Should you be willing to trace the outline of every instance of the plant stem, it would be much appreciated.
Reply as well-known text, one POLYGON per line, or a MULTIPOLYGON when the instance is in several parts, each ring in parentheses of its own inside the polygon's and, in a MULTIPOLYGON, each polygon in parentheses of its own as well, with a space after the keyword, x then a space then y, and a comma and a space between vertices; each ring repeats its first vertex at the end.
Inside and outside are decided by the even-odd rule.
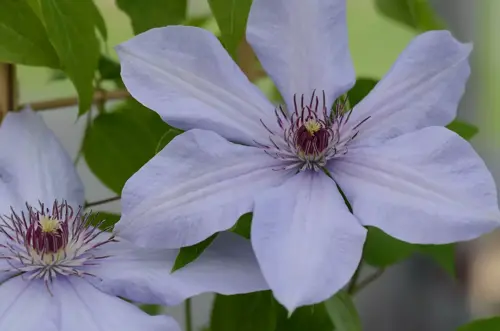
POLYGON ((186 299, 185 302, 185 330, 188 331, 193 331, 192 324, 192 314, 191 299, 186 299))
POLYGON ((351 279, 347 288, 347 293, 351 295, 353 294, 356 288, 356 285, 357 281, 359 278, 362 267, 362 263, 361 261, 351 279))
POLYGON ((118 196, 116 197, 109 198, 102 200, 100 200, 92 202, 88 202, 85 204, 85 208, 87 208, 103 204, 114 201, 118 200, 122 197, 118 196))
POLYGON ((383 274, 385 270, 384 268, 380 268, 371 275, 369 276, 365 279, 360 282, 359 283, 358 285, 354 287, 352 294, 356 294, 357 293, 376 280, 383 274))

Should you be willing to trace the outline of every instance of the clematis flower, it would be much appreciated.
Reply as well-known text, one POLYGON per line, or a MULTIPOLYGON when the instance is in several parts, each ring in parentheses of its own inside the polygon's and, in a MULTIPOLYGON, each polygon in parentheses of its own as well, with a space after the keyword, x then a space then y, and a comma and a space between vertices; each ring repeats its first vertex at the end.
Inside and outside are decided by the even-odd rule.
POLYGON ((112 330, 132 331, 149 330, 153 331, 180 330, 178 324, 169 316, 150 316, 118 296, 142 303, 163 304, 177 304, 190 296, 209 291, 231 294, 265 289, 267 285, 261 275, 250 244, 237 236, 220 235, 197 261, 172 274, 170 272, 178 251, 139 248, 109 232, 101 231, 89 224, 95 222, 94 216, 84 213, 81 206, 84 202, 83 187, 70 159, 52 133, 37 114, 28 109, 16 113, 8 113, 0 128, 0 330, 11 331, 89 331, 112 330))
POLYGON ((379 227, 392 236, 411 243, 438 244, 473 239, 499 226, 499 213, 494 182, 483 162, 466 141, 444 127, 454 118, 470 72, 468 61, 471 45, 457 42, 448 31, 433 31, 419 35, 406 48, 389 71, 365 99, 350 110, 342 96, 354 85, 355 76, 348 49, 345 0, 254 0, 248 21, 247 38, 265 69, 281 92, 285 104, 275 107, 249 81, 211 33, 199 28, 175 26, 150 30, 118 46, 124 83, 135 99, 155 111, 168 123, 187 131, 177 137, 128 181, 123 192, 123 216, 118 228, 121 234, 140 245, 167 248, 194 244, 216 232, 230 228, 242 214, 253 211, 251 242, 262 270, 276 298, 290 310, 325 300, 346 284, 360 262, 367 226, 379 227), (338 188, 344 193, 353 208, 350 213, 338 188))

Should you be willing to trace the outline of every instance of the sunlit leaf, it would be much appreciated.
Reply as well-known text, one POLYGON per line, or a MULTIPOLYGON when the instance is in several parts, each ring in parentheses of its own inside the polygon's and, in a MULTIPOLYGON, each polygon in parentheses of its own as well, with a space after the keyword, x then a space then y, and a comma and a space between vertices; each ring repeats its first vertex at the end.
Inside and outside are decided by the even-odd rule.
POLYGON ((247 21, 252 1, 253 0, 208 0, 210 7, 219 27, 221 34, 220 38, 227 51, 235 58, 237 49, 245 34, 247 21))
POLYGON ((479 131, 479 129, 475 126, 471 124, 457 120, 455 120, 447 126, 447 128, 455 132, 460 135, 460 136, 466 140, 469 140, 475 136, 479 131))
POLYGON ((104 41, 106 41, 108 37, 108 34, 106 24, 104 18, 101 13, 98 7, 95 5, 94 0, 93 0, 89 2, 91 2, 93 9, 94 12, 92 16, 94 20, 94 23, 101 36, 104 41))
MULTIPOLYGON (((36 66, 45 66, 55 68, 59 68, 59 59, 49 39, 43 24, 29 3, 17 0, 2 0, 0 11, 0 62, 4 62, 36 66)), ((36 8, 36 4, 31 4, 36 8)))
POLYGON ((362 327, 360 319, 358 313, 350 295, 346 291, 341 290, 336 294, 325 302, 326 308, 335 326, 335 331, 361 331, 362 327))
POLYGON ((181 24, 186 19, 187 4, 187 0, 116 0, 117 6, 128 15, 131 20, 132 26, 135 34, 138 34, 153 28, 162 27, 169 25, 181 24))
POLYGON ((226 296, 222 295, 216 295, 212 310, 211 317, 210 331, 275 331, 276 327, 276 313, 275 302, 270 291, 259 292, 246 294, 226 296))
POLYGON ((217 233, 208 238, 196 244, 191 246, 183 247, 180 249, 173 266, 171 272, 175 271, 182 268, 188 264, 196 260, 205 250, 213 241, 217 237, 217 233))
POLYGON ((428 0, 375 0, 376 8, 382 13, 388 17, 398 22, 406 25, 421 32, 431 30, 436 30, 443 29, 444 25, 440 18, 435 13, 428 0))
POLYGON ((61 61, 61 69, 65 71, 72 81, 79 95, 79 113, 80 115, 88 111, 91 105, 93 96, 93 83, 95 72, 97 68, 100 53, 98 41, 95 32, 95 9, 93 3, 89 1, 57 0, 40 0, 41 8, 49 38, 53 45, 61 61))
POLYGON ((105 185, 119 195, 126 181, 150 159, 155 155, 157 144, 164 132, 170 128, 156 113, 131 100, 122 104, 112 112, 99 114, 87 130, 83 141, 83 152, 87 163, 90 169, 105 185))
POLYGON ((458 328, 457 331, 496 331, 500 330, 500 317, 495 317, 483 319, 482 319, 471 322, 458 328))

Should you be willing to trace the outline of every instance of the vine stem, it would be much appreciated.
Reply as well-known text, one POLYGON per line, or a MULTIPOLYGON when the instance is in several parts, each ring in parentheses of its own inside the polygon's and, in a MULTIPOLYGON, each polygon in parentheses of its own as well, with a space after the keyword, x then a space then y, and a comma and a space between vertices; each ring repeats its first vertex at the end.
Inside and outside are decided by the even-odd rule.
POLYGON ((92 202, 89 202, 85 203, 85 208, 87 208, 103 204, 114 201, 118 200, 122 197, 118 196, 116 197, 114 197, 105 199, 92 202))
POLYGON ((356 285, 360 275, 362 267, 362 263, 360 263, 357 268, 348 285, 347 289, 347 293, 351 295, 354 294, 354 293, 356 289, 356 285))
POLYGON ((188 331, 193 331, 192 324, 192 313, 191 298, 190 300, 189 298, 185 300, 185 330, 188 331))

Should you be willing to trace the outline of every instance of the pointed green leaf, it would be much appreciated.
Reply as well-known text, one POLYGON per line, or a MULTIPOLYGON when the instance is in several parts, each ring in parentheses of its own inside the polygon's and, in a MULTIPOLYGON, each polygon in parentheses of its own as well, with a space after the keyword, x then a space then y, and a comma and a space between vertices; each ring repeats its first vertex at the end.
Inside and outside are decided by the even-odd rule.
POLYGON ((121 215, 108 212, 99 211, 93 213, 93 217, 90 219, 91 223, 91 225, 96 226, 103 230, 107 230, 113 228, 113 227, 119 220, 121 215))
POLYGON ((116 0, 116 3, 119 8, 128 15, 131 20, 132 26, 135 34, 141 33, 153 28, 179 24, 185 21, 187 9, 187 0, 116 0))
POLYGON ((479 129, 475 126, 471 124, 457 120, 455 120, 447 126, 448 129, 455 132, 456 133, 466 140, 470 140, 472 138, 478 133, 479 129))
POLYGON ((309 306, 299 307, 288 319, 288 311, 276 302, 278 313, 278 319, 276 331, 302 331, 306 330, 323 331, 332 331, 334 327, 324 303, 309 306))
POLYGON ((246 213, 240 217, 236 224, 229 230, 247 239, 250 239, 251 235, 251 230, 252 218, 253 214, 251 213, 246 213))
POLYGON ((94 0, 90 1, 91 4, 93 9, 93 13, 94 23, 102 38, 105 42, 107 40, 108 36, 106 24, 104 18, 96 4, 95 5, 94 0))
POLYGON ((155 155, 157 145, 164 132, 170 128, 157 114, 134 101, 130 100, 118 106, 113 112, 100 114, 95 118, 92 124, 86 131, 83 143, 83 154, 90 169, 105 185, 119 195, 126 181, 148 161, 155 155))
POLYGON ((252 0, 208 0, 209 4, 221 32, 221 40, 224 46, 231 56, 236 59, 236 55, 237 49, 245 34, 247 22, 252 0))
POLYGON ((359 317, 358 313, 350 295, 345 291, 341 290, 335 295, 331 298, 325 301, 325 305, 333 323, 336 331, 361 331, 362 329, 361 321, 359 317))
POLYGON ((457 331, 496 331, 500 330, 500 317, 495 317, 483 319, 482 319, 471 322, 458 328, 457 331))
POLYGON ((49 38, 57 53, 61 62, 61 68, 65 71, 72 81, 78 93, 79 99, 79 113, 80 115, 88 111, 92 103, 93 93, 93 82, 98 63, 100 53, 98 41, 95 32, 95 10, 91 1, 55 0, 40 0, 41 8, 49 38))
POLYGON ((156 148, 156 153, 160 152, 164 147, 178 135, 182 133, 183 131, 180 130, 175 128, 169 128, 161 138, 156 148))
POLYGON ((45 66, 55 68, 59 68, 59 59, 49 39, 43 23, 32 8, 36 8, 37 4, 16 0, 2 0, 0 12, 0 62, 4 62, 36 66, 45 66))
POLYGON ((357 78, 356 82, 352 89, 348 93, 348 98, 350 103, 351 109, 369 94, 369 93, 375 86, 378 82, 378 80, 370 78, 357 78))
POLYGON ((416 247, 412 245, 391 237, 381 230, 375 227, 367 227, 368 231, 367 239, 364 246, 363 253, 363 259, 370 265, 378 267, 386 267, 405 259, 411 255, 415 251, 416 247))
POLYGON ((276 314, 275 303, 271 291, 265 291, 246 294, 226 296, 222 295, 216 295, 211 314, 211 318, 210 331, 275 331, 276 327, 276 314))
POLYGON ((196 260, 205 250, 213 241, 217 237, 217 233, 202 241, 192 246, 183 247, 180 249, 173 266, 171 272, 175 272, 177 270, 182 268, 188 264, 196 260))
POLYGON ((418 245, 418 250, 422 253, 429 256, 435 260, 452 278, 456 278, 455 261, 455 244, 448 244, 444 245, 418 245))

